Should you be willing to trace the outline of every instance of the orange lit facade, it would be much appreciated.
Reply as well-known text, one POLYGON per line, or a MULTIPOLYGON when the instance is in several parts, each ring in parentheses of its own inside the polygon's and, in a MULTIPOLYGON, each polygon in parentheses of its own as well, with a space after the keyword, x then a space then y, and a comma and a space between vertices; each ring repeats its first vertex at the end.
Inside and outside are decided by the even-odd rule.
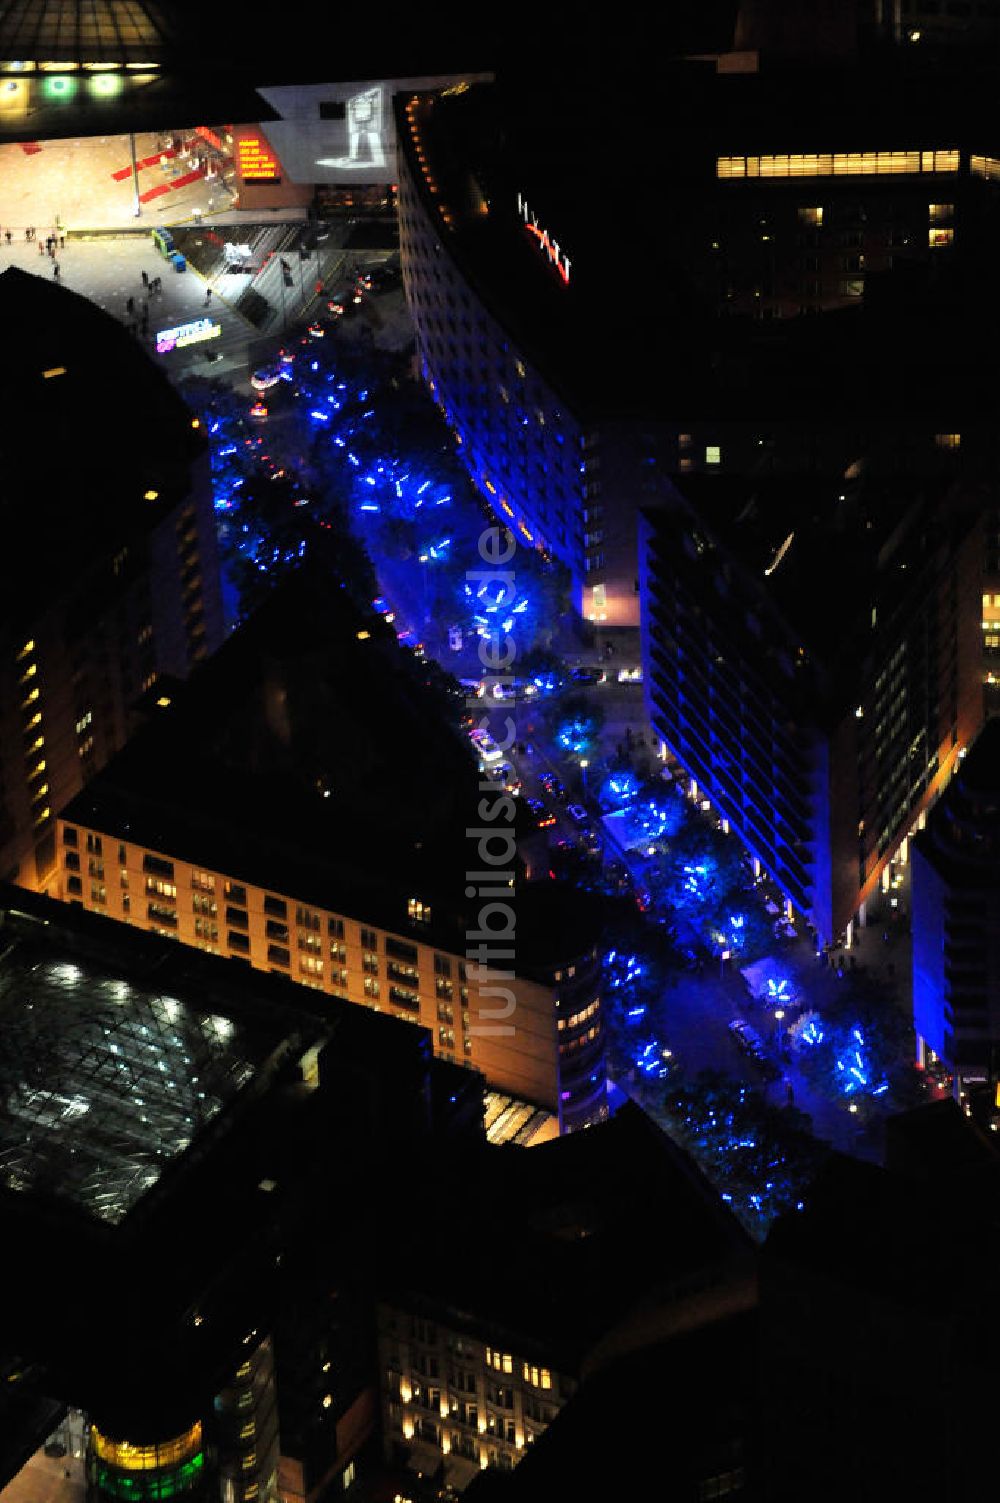
POLYGON ((576 1380, 537 1352, 504 1350, 466 1332, 382 1302, 377 1311, 380 1368, 383 1378, 383 1425, 387 1457, 392 1460, 394 1449, 406 1447, 411 1464, 433 1476, 444 1463, 449 1483, 460 1491, 487 1466, 510 1471, 554 1418, 577 1387, 576 1380))
POLYGON ((497 982, 476 977, 476 965, 419 937, 421 915, 431 918, 418 899, 412 899, 409 933, 396 932, 237 879, 75 822, 70 811, 58 824, 58 868, 51 894, 114 918, 286 977, 311 988, 427 1028, 438 1056, 478 1070, 493 1089, 549 1111, 567 1131, 606 1116, 603 1025, 596 954, 588 951, 550 971, 501 983, 514 993, 513 1027, 497 1025, 497 982))

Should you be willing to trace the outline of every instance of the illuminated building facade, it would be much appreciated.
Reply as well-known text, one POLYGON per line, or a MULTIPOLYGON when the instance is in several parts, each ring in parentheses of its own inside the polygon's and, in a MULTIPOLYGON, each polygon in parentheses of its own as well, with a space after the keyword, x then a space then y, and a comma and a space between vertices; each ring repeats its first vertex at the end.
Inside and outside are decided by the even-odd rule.
POLYGON ((416 336, 422 374, 457 438, 462 460, 481 495, 522 543, 562 562, 570 573, 573 608, 588 620, 611 627, 638 625, 634 495, 621 484, 615 461, 622 423, 617 400, 604 408, 570 378, 571 356, 550 362, 537 346, 546 324, 579 343, 580 317, 571 256, 511 185, 502 201, 476 180, 457 180, 436 162, 439 152, 447 163, 454 149, 447 130, 459 131, 467 100, 446 95, 400 96, 397 101, 400 246, 405 289, 416 336), (495 228, 495 244, 482 245, 495 228))
POLYGON ((895 851, 946 782, 982 720, 976 592, 982 568, 982 515, 977 496, 939 490, 931 501, 906 484, 843 493, 836 482, 807 496, 797 481, 756 483, 712 481, 688 483, 673 509, 645 519, 643 550, 643 648, 648 711, 655 733, 824 942, 838 940, 865 911, 895 851))
POLYGON ((225 645, 201 675, 151 707, 152 722, 59 819, 57 894, 69 902, 295 981, 316 991, 428 1028, 440 1058, 480 1071, 492 1088, 550 1112, 566 1130, 583 1126, 605 1115, 605 1042, 595 938, 556 920, 548 893, 507 875, 515 918, 514 963, 481 957, 464 877, 477 852, 466 833, 477 795, 476 765, 457 726, 449 726, 422 689, 402 668, 404 650, 381 618, 363 617, 304 570, 225 645), (212 750, 215 777, 184 771, 193 737, 212 750), (508 981, 513 1022, 503 1021, 508 1004, 490 970, 517 973, 508 981), (340 734, 329 737, 327 715, 335 715, 340 734))
POLYGON ((3 567, 4 600, 0 627, 0 873, 38 887, 54 865, 54 816, 128 738, 134 702, 164 674, 182 677, 220 643, 223 629, 213 510, 204 440, 184 405, 120 324, 81 296, 10 268, 0 276, 0 309, 22 360, 2 378, 5 455, 4 504, 11 530, 3 567), (47 437, 44 478, 39 480, 38 434, 47 437))
MULTIPOLYGON (((463 1490, 482 1469, 511 1473, 539 1442, 590 1372, 671 1323, 695 1325, 752 1299, 747 1237, 685 1158, 633 1103, 628 1103, 609 1123, 520 1154, 505 1148, 494 1156, 490 1183, 460 1197, 469 1253, 456 1262, 442 1233, 429 1232, 405 1269, 387 1268, 376 1310, 385 1454, 441 1485, 463 1490)), ((442 1229, 452 1225, 450 1207, 460 1203, 457 1189, 439 1188, 433 1194, 433 1215, 442 1229)))
MULTIPOLYGON (((4 950, 0 971, 0 1009, 6 1042, 0 1066, 0 1221, 9 1251, 1 1346, 11 1392, 23 1378, 89 1414, 86 1472, 91 1503, 153 1503, 173 1498, 199 1503, 305 1503, 325 1490, 342 1491, 376 1459, 378 1429, 373 1306, 368 1290, 372 1248, 390 1244, 391 1202, 384 1189, 403 1144, 430 1159, 484 1150, 479 1077, 433 1061, 427 1035, 290 985, 11 887, 0 895, 4 950), (53 1282, 69 1257, 84 1299, 52 1301, 53 1282), (94 1342, 95 1311, 120 1338, 94 1342), (345 1229, 342 1196, 359 1221, 345 1229)), ((54 1421, 7 1405, 4 1464, 42 1444, 54 1421)))
POLYGON ((630 90, 628 112, 613 110, 613 88, 598 76, 568 88, 562 107, 541 115, 535 91, 480 84, 458 93, 398 95, 400 241, 404 279, 423 376, 456 435, 466 468, 483 497, 519 540, 559 560, 570 572, 573 607, 584 617, 611 626, 637 622, 636 512, 659 502, 669 478, 690 473, 846 470, 877 448, 894 468, 938 471, 945 447, 991 448, 993 424, 970 380, 948 392, 944 375, 955 330, 944 313, 916 344, 917 310, 950 306, 955 285, 964 285, 973 338, 983 312, 989 249, 1000 227, 1000 155, 983 102, 993 87, 963 62, 931 73, 875 54, 825 60, 785 60, 775 69, 734 74, 705 61, 666 61, 659 91, 630 90), (902 344, 928 380, 906 403, 895 394, 902 344), (934 80, 935 109, 900 138, 898 123, 934 80), (666 155, 671 167, 661 215, 643 214, 666 155), (614 209, 593 188, 616 181, 614 209), (842 115, 845 93, 854 101, 849 126, 842 115))
POLYGON ((117 1440, 105 1434, 95 1424, 89 1429, 88 1472, 93 1497, 103 1499, 121 1499, 128 1503, 152 1503, 156 1500, 184 1497, 193 1499, 213 1497, 211 1479, 206 1487, 206 1459, 202 1424, 197 1420, 187 1431, 169 1439, 152 1439, 148 1444, 129 1440, 117 1440))
POLYGON ((987 723, 913 844, 912 860, 913 1006, 920 1061, 931 1049, 953 1076, 956 1094, 961 1098, 970 1084, 987 1083, 992 1096, 1000 1076, 1000 721, 993 719, 987 723))

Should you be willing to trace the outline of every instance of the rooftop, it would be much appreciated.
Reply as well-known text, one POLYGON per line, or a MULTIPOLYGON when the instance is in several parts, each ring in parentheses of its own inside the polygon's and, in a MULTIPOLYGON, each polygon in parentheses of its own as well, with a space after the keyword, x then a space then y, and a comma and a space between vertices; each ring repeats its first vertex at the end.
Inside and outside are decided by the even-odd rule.
POLYGON ((57 947, 18 940, 5 950, 0 966, 0 1025, 5 1040, 0 1063, 0 1184, 37 1197, 65 1199, 101 1220, 117 1224, 159 1179, 165 1165, 183 1155, 203 1128, 231 1103, 278 1042, 278 1035, 252 1031, 224 1016, 201 1011, 192 1000, 182 1001, 60 954, 57 947))
MULTIPOLYGON (((858 356, 856 309, 838 320, 834 351, 814 325, 830 320, 796 320, 804 329, 729 328, 715 316, 714 294, 702 290, 698 263, 720 195, 746 202, 746 193, 801 194, 803 178, 719 182, 715 166, 719 156, 785 153, 936 150, 1000 154, 992 103, 996 86, 987 64, 939 62, 930 81, 906 52, 859 62, 814 63, 744 74, 717 74, 713 58, 679 61, 657 51, 655 81, 635 58, 629 71, 612 44, 608 56, 545 75, 544 96, 527 63, 453 96, 436 98, 418 117, 420 144, 451 219, 444 238, 478 292, 581 417, 719 411, 720 400, 746 418, 778 405, 811 413, 818 392, 864 414, 873 397, 899 415, 953 401, 956 395, 927 351, 927 329, 899 323, 907 354, 896 362, 901 385, 883 378, 874 391, 858 356), (570 265, 566 280, 525 230, 519 198, 570 265), (745 349, 753 340, 754 373, 741 382, 725 364, 726 344, 745 349), (776 352, 762 381, 758 363, 769 339, 776 352), (649 186, 665 177, 671 186, 661 203, 649 186), (824 366, 833 357, 841 367, 842 384, 824 366), (915 369, 909 356, 919 337, 923 340, 915 369)), ((837 177, 838 193, 870 192, 880 180, 837 177)), ((894 347, 874 325, 866 330, 881 361, 894 347)), ((963 395, 982 396, 981 388, 961 375, 963 395)))
POLYGON ((431 903, 434 927, 420 926, 419 938, 454 942, 464 901, 467 812, 476 799, 477 772, 470 748, 457 729, 458 711, 421 681, 426 671, 379 616, 359 612, 328 578, 304 565, 184 686, 171 687, 169 707, 151 706, 152 720, 64 811, 66 819, 340 913, 406 931, 408 896, 431 903))
MULTIPOLYGON (((737 475, 722 473, 680 476, 675 485, 690 506, 688 530, 710 548, 698 554, 705 568, 732 577, 731 559, 738 565, 749 590, 733 590, 734 617, 744 622, 748 611, 758 622, 763 641, 818 670, 827 689, 868 654, 874 633, 888 625, 899 602, 918 586, 924 562, 952 528, 959 534, 970 525, 978 492, 949 485, 947 478, 925 479, 922 485, 903 475, 850 481, 819 475, 737 475), (781 628, 775 638, 766 624, 769 607, 781 628)), ((650 524, 675 538, 676 513, 648 513, 650 524)))
POLYGON ((205 448, 190 414, 165 377, 125 328, 91 301, 45 278, 10 267, 0 273, 0 317, 8 350, 17 353, 0 369, 0 472, 4 477, 0 510, 6 544, 0 563, 0 583, 8 617, 24 605, 37 609, 39 594, 33 569, 25 569, 25 559, 44 556, 47 595, 57 592, 65 574, 78 579, 91 561, 108 564, 110 552, 163 515, 187 491, 190 464, 205 448))
POLYGON ((634 1314, 639 1303, 663 1290, 678 1291, 691 1279, 742 1263, 750 1248, 749 1239, 691 1161, 631 1102, 606 1123, 525 1151, 515 1148, 494 1148, 490 1169, 472 1176, 450 1175, 441 1183, 414 1185, 414 1216, 439 1231, 462 1223, 464 1252, 459 1264, 443 1254, 438 1234, 413 1237, 406 1269, 387 1269, 388 1286, 402 1297, 425 1302, 443 1322, 473 1331, 494 1330, 497 1340, 532 1346, 573 1364, 618 1322, 634 1314))

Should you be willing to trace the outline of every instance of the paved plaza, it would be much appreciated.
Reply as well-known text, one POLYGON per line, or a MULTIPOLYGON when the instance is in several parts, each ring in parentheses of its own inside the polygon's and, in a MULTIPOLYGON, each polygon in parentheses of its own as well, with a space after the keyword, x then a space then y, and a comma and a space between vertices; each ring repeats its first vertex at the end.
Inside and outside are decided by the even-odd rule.
POLYGON ((197 214, 209 215, 231 209, 235 194, 222 179, 195 175, 195 159, 198 143, 189 131, 180 134, 181 150, 174 155, 169 133, 136 133, 135 150, 138 168, 139 197, 148 196, 136 216, 136 198, 128 135, 93 137, 0 145, 0 229, 11 228, 20 239, 28 225, 48 233, 57 223, 70 230, 99 229, 134 226, 137 218, 150 224, 180 224, 192 222, 197 214))

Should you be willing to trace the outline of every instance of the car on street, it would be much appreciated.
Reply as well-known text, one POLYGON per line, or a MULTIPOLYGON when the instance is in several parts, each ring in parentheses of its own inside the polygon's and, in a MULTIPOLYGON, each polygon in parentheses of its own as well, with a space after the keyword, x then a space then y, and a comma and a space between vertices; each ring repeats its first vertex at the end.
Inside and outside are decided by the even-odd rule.
POLYGON ((574 803, 567 806, 567 813, 574 822, 582 826, 588 824, 589 820, 589 816, 587 811, 582 805, 574 803))
POLYGON ((602 669, 580 666, 572 670, 571 678, 574 683, 585 685, 594 685, 605 682, 608 674, 602 669))
POLYGON ((777 1069, 767 1052, 762 1038, 755 1028, 744 1019, 738 1018, 730 1022, 729 1029, 739 1047, 760 1066, 764 1074, 771 1079, 778 1074, 777 1069))
POLYGON ((279 361, 261 367, 253 372, 249 381, 255 391, 261 392, 277 385, 280 380, 292 380, 291 374, 284 363, 279 361))
POLYGON ((550 828, 556 824, 556 815, 548 808, 541 799, 530 797, 524 800, 525 805, 533 817, 536 828, 541 829, 550 828))
POLYGON ((539 780, 541 786, 548 795, 562 803, 566 803, 567 795, 565 786, 555 773, 544 773, 539 780))

